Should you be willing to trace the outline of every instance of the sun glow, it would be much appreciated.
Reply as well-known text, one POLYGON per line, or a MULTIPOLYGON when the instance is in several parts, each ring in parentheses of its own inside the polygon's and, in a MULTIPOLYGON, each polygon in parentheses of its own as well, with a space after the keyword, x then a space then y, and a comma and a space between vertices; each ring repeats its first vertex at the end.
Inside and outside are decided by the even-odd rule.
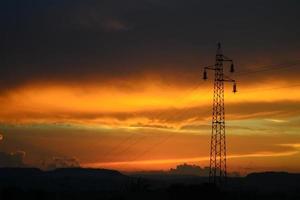
MULTIPOLYGON (((96 122, 119 121, 123 118, 137 123, 146 121, 150 118, 140 113, 156 113, 156 116, 167 115, 174 115, 174 112, 163 112, 163 110, 183 110, 195 107, 210 107, 211 103, 211 90, 207 83, 192 89, 179 87, 171 87, 160 82, 142 82, 138 84, 140 89, 131 91, 113 86, 108 87, 99 85, 50 85, 48 84, 30 85, 14 89, 1 95, 0 100, 3 107, 0 112, 0 119, 4 122, 8 122, 13 119, 21 122, 42 121, 47 122, 47 120, 52 121, 73 122, 86 120, 90 122, 96 122)), ((238 95, 229 93, 225 95, 227 104, 236 104, 248 102, 250 103, 261 102, 273 102, 285 100, 297 101, 300 100, 300 93, 296 93, 296 88, 288 88, 277 90, 264 91, 259 89, 252 96, 247 92, 250 88, 245 88, 245 93, 242 86, 238 95), (292 93, 295 95, 277 95, 280 93, 292 93)), ((153 114, 152 121, 155 118, 153 114)))

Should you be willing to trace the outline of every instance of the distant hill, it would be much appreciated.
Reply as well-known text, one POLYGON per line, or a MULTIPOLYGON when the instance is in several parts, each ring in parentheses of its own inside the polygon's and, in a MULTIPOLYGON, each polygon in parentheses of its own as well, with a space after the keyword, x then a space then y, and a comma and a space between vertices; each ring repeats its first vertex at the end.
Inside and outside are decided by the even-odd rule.
POLYGON ((291 191, 296 190, 300 191, 300 174, 291 173, 283 172, 264 172, 260 173, 252 173, 248 175, 243 179, 243 183, 245 184, 245 187, 252 188, 254 188, 262 190, 266 190, 287 191, 291 191))
POLYGON ((123 186, 130 182, 131 178, 117 171, 104 169, 94 169, 74 168, 70 168, 58 169, 51 171, 41 171, 40 169, 32 168, 0 168, 0 187, 15 186, 19 187, 23 189, 32 189, 59 190, 99 190, 104 191, 121 190, 123 186))
POLYGON ((283 172, 274 172, 252 173, 245 177, 232 177, 228 178, 228 184, 222 191, 216 187, 207 183, 209 178, 205 177, 189 175, 155 173, 148 173, 125 175, 115 170, 99 169, 71 168, 64 168, 51 171, 44 171, 34 168, 0 168, 0 200, 36 199, 40 200, 47 199, 70 199, 74 200, 85 199, 153 199, 159 200, 178 199, 192 199, 196 196, 206 199, 239 199, 270 199, 274 200, 289 199, 300 199, 300 174, 294 174, 283 172))

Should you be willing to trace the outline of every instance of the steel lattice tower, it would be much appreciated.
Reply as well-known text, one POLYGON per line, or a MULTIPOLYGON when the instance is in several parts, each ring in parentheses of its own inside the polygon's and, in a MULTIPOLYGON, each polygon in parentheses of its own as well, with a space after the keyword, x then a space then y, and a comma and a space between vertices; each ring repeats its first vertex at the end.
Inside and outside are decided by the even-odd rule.
POLYGON ((226 145, 225 122, 225 117, 224 94, 224 82, 233 82, 233 92, 236 93, 236 81, 224 75, 224 62, 231 62, 230 72, 234 72, 233 60, 229 59, 223 55, 220 42, 218 44, 215 65, 206 67, 204 69, 204 79, 207 79, 207 70, 214 70, 215 74, 214 81, 214 87, 212 119, 212 128, 210 152, 210 166, 209 181, 214 184, 221 185, 226 181, 227 174, 226 157, 226 145))

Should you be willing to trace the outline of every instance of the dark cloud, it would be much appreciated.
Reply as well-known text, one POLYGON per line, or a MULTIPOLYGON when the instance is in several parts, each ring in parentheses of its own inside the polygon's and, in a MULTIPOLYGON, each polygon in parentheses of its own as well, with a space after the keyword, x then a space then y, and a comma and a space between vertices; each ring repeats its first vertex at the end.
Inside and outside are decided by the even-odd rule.
MULTIPOLYGON (((211 130, 211 125, 209 124, 187 124, 189 125, 185 125, 180 128, 182 130, 211 130)), ((263 128, 258 128, 256 127, 254 128, 243 126, 228 125, 225 127, 229 130, 242 130, 251 131, 255 131, 259 130, 260 131, 266 131, 269 129, 263 128)))
POLYGON ((129 127, 142 128, 152 128, 165 129, 169 129, 173 127, 163 125, 155 124, 149 124, 151 125, 147 124, 138 123, 133 125, 132 125, 129 127))
MULTIPOLYGON (((206 176, 209 176, 210 167, 205 167, 203 168, 200 166, 188 164, 184 163, 185 164, 177 165, 176 168, 171 168, 169 171, 169 173, 173 174, 186 175, 206 176)), ((239 176, 239 173, 235 172, 231 172, 227 175, 229 176, 233 176, 234 177, 239 176)))
POLYGON ((298 1, 242 1, 232 0, 224 2, 210 1, 132 0, 125 1, 121 0, 100 1, 92 0, 49 0, 41 1, 31 0, 25 1, 17 0, 1 1, 0 6, 1 45, 0 50, 1 56, 0 83, 1 87, 5 88, 37 80, 46 80, 51 81, 62 80, 87 80, 92 76, 96 76, 100 82, 113 78, 129 78, 141 76, 145 73, 153 73, 162 74, 165 80, 172 79, 173 83, 180 77, 181 82, 198 80, 200 71, 199 66, 211 63, 216 41, 224 41, 227 53, 234 57, 241 66, 248 64, 256 64, 266 60, 285 60, 299 53, 299 26, 294 25, 298 23, 300 6, 298 1))
POLYGON ((176 168, 171 168, 169 171, 169 173, 173 174, 188 175, 208 176, 209 176, 209 172, 210 168, 208 167, 201 168, 200 166, 195 165, 191 165, 184 163, 184 164, 176 166, 176 168))
POLYGON ((79 161, 76 158, 72 157, 53 157, 53 158, 46 160, 42 162, 42 168, 49 170, 51 170, 59 168, 76 168, 80 167, 79 161))
MULTIPOLYGON (((20 112, 16 116, 14 113, 10 116, 3 117, 0 126, 5 127, 7 123, 17 127, 29 126, 27 127, 57 127, 69 129, 81 129, 85 126, 98 124, 115 126, 122 125, 139 128, 179 129, 184 130, 201 130, 206 131, 211 128, 207 122, 211 120, 211 107, 207 105, 202 105, 183 108, 173 108, 153 110, 132 112, 89 112, 63 111, 54 113, 20 112)), ((278 126, 282 128, 286 127, 293 128, 297 128, 298 120, 294 118, 300 115, 300 101, 275 101, 273 102, 250 102, 228 103, 226 105, 226 118, 233 121, 233 124, 228 124, 227 126, 230 130, 249 131, 266 131, 268 130, 279 131, 278 126), (234 120, 246 120, 248 119, 261 121, 260 126, 253 127, 251 124, 235 125, 234 120), (276 121, 289 120, 288 122, 274 124, 276 121)))
POLYGON ((25 152, 21 151, 17 151, 19 152, 13 153, 0 152, 0 167, 26 167, 26 165, 24 163, 25 152))

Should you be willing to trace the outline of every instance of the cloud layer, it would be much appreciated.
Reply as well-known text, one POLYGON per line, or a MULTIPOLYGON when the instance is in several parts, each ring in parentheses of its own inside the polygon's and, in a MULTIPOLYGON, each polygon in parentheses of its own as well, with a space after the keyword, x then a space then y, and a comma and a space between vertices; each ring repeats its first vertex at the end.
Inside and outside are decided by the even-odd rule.
MULTIPOLYGON (((84 83, 91 80, 103 83, 118 80, 136 80, 141 79, 152 74, 170 84, 179 85, 192 83, 199 79, 201 72, 201 66, 210 64, 214 61, 215 45, 217 41, 223 41, 226 54, 236 60, 240 70, 290 61, 295 59, 299 53, 299 27, 295 26, 299 17, 298 9, 300 4, 295 1, 250 1, 246 3, 234 0, 221 3, 212 1, 171 1, 129 0, 97 1, 93 0, 83 1, 56 0, 52 1, 48 0, 41 2, 12 0, 8 2, 1 2, 1 10, 0 25, 2 30, 1 45, 0 50, 2 54, 0 76, 2 90, 27 83, 43 81, 50 82, 59 82, 63 81, 84 83)), ((248 81, 262 80, 256 74, 254 78, 242 77, 248 81)), ((275 73, 274 78, 286 80, 286 76, 279 76, 275 73)), ((296 73, 287 73, 290 79, 296 73)))
MULTIPOLYGON (((235 61, 237 72, 233 77, 237 80, 239 93, 235 95, 231 94, 231 85, 226 88, 226 112, 228 132, 232 159, 240 159, 234 166, 241 164, 243 159, 256 158, 258 164, 278 167, 281 161, 288 163, 289 153, 294 152, 295 148, 291 146, 280 146, 279 144, 299 144, 299 138, 295 138, 299 132, 300 96, 298 84, 300 42, 299 37, 300 29, 298 25, 300 2, 296 1, 259 0, 247 1, 230 0, 225 2, 188 0, 103 0, 57 0, 29 1, 11 0, 0 2, 0 67, 0 128, 5 134, 5 140, 1 144, 6 152, 13 152, 20 148, 26 150, 28 162, 37 163, 46 158, 55 158, 50 166, 77 166, 78 162, 68 158, 77 157, 85 163, 139 162, 160 163, 159 167, 164 168, 163 162, 188 160, 198 162, 207 156, 210 128, 212 86, 211 82, 201 83, 202 67, 214 63, 215 45, 220 40, 223 45, 224 53, 235 61), (269 154, 270 160, 264 161, 269 154), (112 149, 113 155, 107 153, 112 149)), ((18 154, 9 154, 1 153, 2 163, 6 165, 22 165, 23 157, 18 154)), ((294 158, 290 170, 298 169, 300 161, 294 158)), ((213 74, 209 74, 209 79, 213 78, 213 74)))

